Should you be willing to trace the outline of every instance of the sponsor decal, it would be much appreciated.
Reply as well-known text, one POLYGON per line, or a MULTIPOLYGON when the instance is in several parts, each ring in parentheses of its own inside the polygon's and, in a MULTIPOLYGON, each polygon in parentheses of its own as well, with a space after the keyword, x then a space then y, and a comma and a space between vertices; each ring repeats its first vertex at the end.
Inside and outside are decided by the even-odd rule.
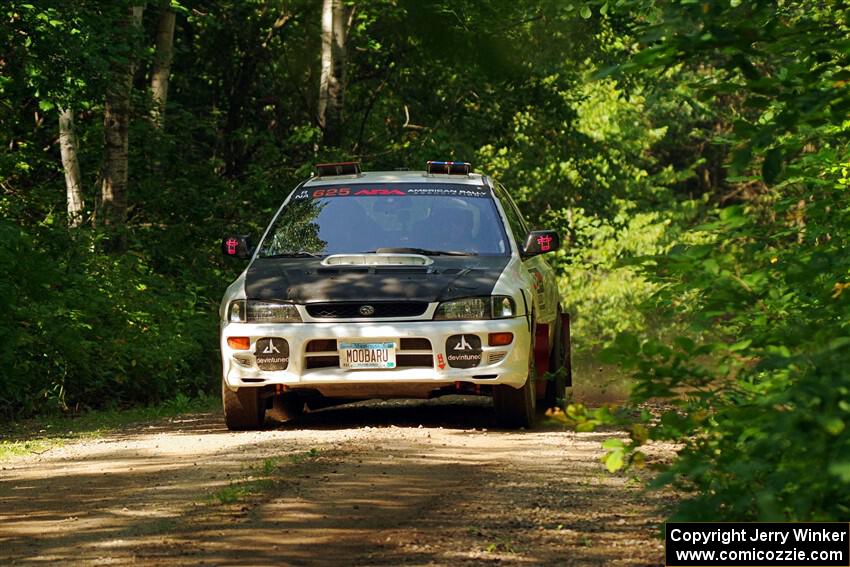
POLYGON ((453 368, 470 368, 478 366, 482 357, 482 345, 480 337, 470 334, 463 334, 461 335, 453 335, 448 338, 446 342, 446 356, 449 366, 453 368))
POLYGON ((481 187, 471 186, 463 186, 441 185, 431 186, 415 183, 413 184, 387 184, 383 186, 373 186, 359 187, 355 186, 323 187, 311 190, 303 190, 294 196, 292 200, 356 196, 448 196, 482 198, 487 197, 490 193, 481 187))
POLYGON ((262 370, 270 371, 281 370, 285 370, 288 366, 290 354, 288 342, 284 339, 280 338, 262 338, 257 340, 255 350, 255 355, 257 362, 257 366, 262 370))
POLYGON ((239 241, 233 238, 231 238, 225 241, 226 250, 228 255, 237 255, 237 249, 239 241))
POLYGON ((440 370, 443 370, 446 366, 445 360, 442 354, 440 353, 438 354, 437 355, 437 365, 440 370))
POLYGON ((406 190, 408 195, 425 196, 452 196, 475 197, 486 197, 488 192, 478 190, 453 187, 417 187, 406 190))
POLYGON ((545 280, 543 274, 538 270, 533 268, 529 270, 529 272, 533 279, 532 285, 537 296, 538 302, 540 309, 546 309, 545 280))
POLYGON ((357 191, 353 194, 356 196, 403 196, 406 194, 398 189, 387 190, 389 189, 365 189, 357 191))
POLYGON ((339 188, 316 189, 313 193, 313 198, 333 197, 340 196, 348 196, 351 192, 350 188, 344 187, 339 188))
POLYGON ((546 252, 551 250, 551 248, 553 237, 548 235, 544 235, 537 238, 537 242, 542 252, 546 252))

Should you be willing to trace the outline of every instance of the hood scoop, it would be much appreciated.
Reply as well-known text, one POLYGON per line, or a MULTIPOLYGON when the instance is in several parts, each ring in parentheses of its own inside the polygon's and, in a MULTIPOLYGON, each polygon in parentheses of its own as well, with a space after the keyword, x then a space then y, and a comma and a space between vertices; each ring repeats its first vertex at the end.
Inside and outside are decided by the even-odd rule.
POLYGON ((337 267, 368 266, 428 266, 434 263, 432 259, 420 254, 388 253, 369 253, 365 254, 338 254, 327 256, 322 262, 322 266, 337 267))

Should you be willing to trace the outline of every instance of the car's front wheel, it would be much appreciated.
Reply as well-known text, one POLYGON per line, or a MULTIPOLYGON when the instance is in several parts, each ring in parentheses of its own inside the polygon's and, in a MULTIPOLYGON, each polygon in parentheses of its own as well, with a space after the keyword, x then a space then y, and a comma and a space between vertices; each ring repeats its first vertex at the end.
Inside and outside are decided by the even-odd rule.
POLYGON ((222 401, 226 426, 230 430, 247 430, 258 429, 263 425, 265 417, 265 401, 261 396, 261 388, 240 388, 234 391, 229 389, 222 378, 222 401))
POLYGON ((529 366, 527 381, 518 389, 508 385, 496 385, 493 392, 493 399, 496 416, 499 425, 510 428, 530 428, 534 423, 536 416, 536 404, 535 369, 532 356, 529 366))

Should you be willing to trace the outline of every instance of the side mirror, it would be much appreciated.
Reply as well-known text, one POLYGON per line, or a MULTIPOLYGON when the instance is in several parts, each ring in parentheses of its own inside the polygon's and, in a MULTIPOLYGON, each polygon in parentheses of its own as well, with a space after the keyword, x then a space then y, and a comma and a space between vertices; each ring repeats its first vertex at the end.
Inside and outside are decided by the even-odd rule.
POLYGON ((560 239, 558 233, 553 230, 541 230, 529 232, 521 254, 525 257, 529 257, 557 250, 560 248, 560 239))
POLYGON ((249 259, 253 253, 249 235, 227 235, 222 240, 222 252, 224 256, 230 258, 249 259))

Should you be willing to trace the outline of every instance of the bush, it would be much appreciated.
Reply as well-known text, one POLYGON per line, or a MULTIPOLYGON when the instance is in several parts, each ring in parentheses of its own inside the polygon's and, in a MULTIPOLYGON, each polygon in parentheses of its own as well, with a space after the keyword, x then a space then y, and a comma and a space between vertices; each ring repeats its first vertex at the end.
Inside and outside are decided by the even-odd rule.
POLYGON ((800 199, 811 191, 812 183, 786 188, 783 195, 771 194, 749 205, 725 207, 698 230, 714 236, 713 245, 681 245, 646 266, 656 281, 666 283, 656 298, 656 311, 679 317, 685 314, 691 324, 689 331, 669 341, 622 335, 604 352, 606 359, 634 370, 635 388, 631 399, 635 404, 662 398, 671 408, 656 420, 647 414, 632 426, 632 443, 627 447, 625 463, 641 463, 640 446, 649 439, 671 440, 684 445, 676 461, 655 483, 673 485, 687 493, 675 517, 688 520, 842 520, 850 511, 850 375, 846 372, 850 362, 850 298, 845 291, 850 270, 845 230, 848 221, 847 166, 831 168, 826 160, 817 198, 800 199), (800 202, 808 203, 802 224, 797 216, 800 202))
POLYGON ((49 411, 161 401, 181 393, 191 395, 210 390, 215 370, 216 321, 211 308, 181 282, 153 274, 141 256, 132 253, 117 257, 93 253, 95 235, 82 231, 72 240, 60 229, 45 229, 39 238, 50 246, 38 246, 34 237, 15 225, 0 220, 0 237, 5 244, 0 250, 0 355, 5 363, 0 371, 0 414, 10 417, 49 411))

